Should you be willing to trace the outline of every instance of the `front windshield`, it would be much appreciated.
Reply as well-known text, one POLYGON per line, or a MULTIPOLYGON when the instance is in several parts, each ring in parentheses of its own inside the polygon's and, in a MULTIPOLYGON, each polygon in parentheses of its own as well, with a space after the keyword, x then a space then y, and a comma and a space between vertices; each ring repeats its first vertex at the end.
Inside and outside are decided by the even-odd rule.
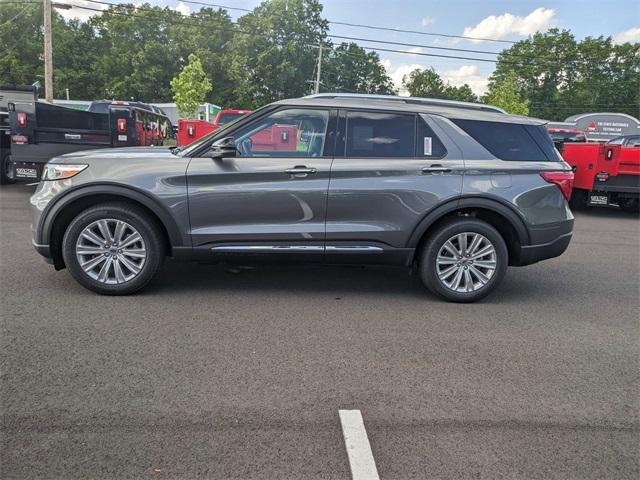
MULTIPOLYGON (((235 126, 238 120, 221 126, 216 130, 204 136, 185 147, 179 150, 173 152, 182 156, 189 156, 196 151, 202 146, 210 142, 215 138, 219 136, 222 138, 221 134, 232 126, 235 126)), ((255 110, 245 118, 251 118, 262 113, 266 109, 270 107, 268 105, 255 110)))

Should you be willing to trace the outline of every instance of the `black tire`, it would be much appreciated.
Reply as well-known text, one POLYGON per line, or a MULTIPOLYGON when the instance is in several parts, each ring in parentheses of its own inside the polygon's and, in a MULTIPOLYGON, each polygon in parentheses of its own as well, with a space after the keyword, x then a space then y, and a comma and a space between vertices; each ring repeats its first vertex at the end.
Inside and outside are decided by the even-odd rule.
POLYGON ((448 301, 464 303, 472 302, 482 299, 494 290, 502 281, 506 272, 508 264, 508 250, 504 240, 498 231, 488 223, 474 218, 457 218, 445 223, 430 233, 420 252, 419 261, 419 270, 422 282, 431 292, 448 301), (438 272, 437 259, 446 242, 453 237, 464 232, 471 234, 479 234, 491 243, 495 251, 495 269, 486 284, 473 291, 467 292, 456 291, 446 286, 439 277, 438 272))
POLYGON ((636 215, 640 213, 640 202, 637 198, 635 199, 627 199, 619 203, 620 208, 621 210, 629 213, 636 214, 636 215))
POLYGON ((8 153, 0 152, 0 185, 12 184, 16 182, 14 178, 13 180, 8 174, 9 170, 9 157, 8 153))
POLYGON ((125 295, 133 293, 145 287, 152 279, 160 268, 164 260, 165 250, 162 231, 156 220, 143 210, 125 202, 114 202, 101 204, 91 207, 77 215, 72 221, 68 227, 63 238, 62 249, 63 258, 69 271, 76 281, 86 288, 95 292, 106 295, 125 295), (108 284, 93 278, 83 270, 76 254, 76 246, 79 236, 86 227, 99 220, 111 219, 124 221, 136 230, 142 238, 146 252, 146 257, 139 272, 133 278, 122 283, 108 284))
POLYGON ((569 203, 570 208, 573 210, 579 210, 584 209, 588 206, 587 199, 587 193, 585 190, 577 189, 573 189, 573 191, 569 203))

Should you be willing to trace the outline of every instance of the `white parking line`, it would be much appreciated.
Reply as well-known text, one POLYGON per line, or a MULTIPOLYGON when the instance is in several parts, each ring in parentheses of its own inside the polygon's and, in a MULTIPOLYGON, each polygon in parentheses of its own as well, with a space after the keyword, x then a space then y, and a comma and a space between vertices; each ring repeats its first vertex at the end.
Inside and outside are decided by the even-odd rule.
POLYGON ((343 434, 353 480, 380 480, 364 425, 362 416, 360 410, 339 410, 339 414, 342 426, 343 434))

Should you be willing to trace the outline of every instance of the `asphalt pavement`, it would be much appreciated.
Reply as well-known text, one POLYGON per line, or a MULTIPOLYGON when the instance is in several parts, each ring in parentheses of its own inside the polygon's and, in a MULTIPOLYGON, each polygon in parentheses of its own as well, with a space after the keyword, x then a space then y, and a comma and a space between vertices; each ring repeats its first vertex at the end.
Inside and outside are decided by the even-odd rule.
POLYGON ((230 269, 223 266, 167 262, 158 278, 143 293, 128 297, 102 297, 81 288, 66 271, 56 272, 35 253, 30 241, 28 198, 33 187, 14 185, 0 188, 0 419, 0 479, 123 479, 347 479, 352 478, 338 410, 360 410, 380 479, 637 479, 640 474, 640 220, 611 208, 577 212, 574 239, 564 256, 524 268, 510 268, 500 289, 480 304, 460 305, 438 301, 403 269, 287 265, 266 265, 251 269, 230 269))

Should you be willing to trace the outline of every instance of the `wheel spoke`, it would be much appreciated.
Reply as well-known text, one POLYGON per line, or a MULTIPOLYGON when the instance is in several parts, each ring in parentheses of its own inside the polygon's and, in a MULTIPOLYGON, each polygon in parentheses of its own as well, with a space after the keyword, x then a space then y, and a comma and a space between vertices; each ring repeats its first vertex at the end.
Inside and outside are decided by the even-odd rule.
POLYGON ((75 251, 79 255, 92 255, 103 254, 105 251, 105 249, 101 247, 97 247, 82 245, 75 251))
POLYGON ((441 272, 439 272, 439 277, 443 280, 447 279, 449 277, 460 268, 456 265, 454 265, 450 267, 441 272))
POLYGON ((469 267, 471 271, 477 277, 480 282, 484 285, 489 281, 489 277, 476 268, 473 265, 469 267))
POLYGON ((452 257, 442 256, 438 256, 437 261, 439 265, 448 265, 455 264, 459 261, 458 260, 452 257))
POLYGON ((115 276, 117 283, 123 283, 127 280, 126 279, 121 267, 121 263, 119 259, 116 258, 113 263, 115 276))
POLYGON ((121 221, 117 221, 116 226, 113 237, 115 242, 117 243, 121 241, 124 233, 126 229, 126 225, 125 223, 121 221))
POLYGON ((443 248, 447 250, 450 253, 456 258, 460 258, 460 253, 456 248, 451 241, 452 240, 448 240, 443 246, 443 248))
POLYGON ((474 289, 474 283, 471 277, 470 273, 468 269, 464 269, 465 286, 465 290, 468 292, 472 292, 474 289))
POLYGON ((139 258, 145 258, 146 256, 146 250, 144 249, 126 249, 122 251, 122 255, 124 255, 128 257, 139 258))
POLYGON ((475 260, 483 257, 495 251, 493 246, 492 244, 488 244, 474 255, 470 257, 473 260, 475 260))
POLYGON ((108 224, 106 220, 100 220, 97 224, 101 234, 106 240, 109 243, 113 243, 113 239, 110 232, 108 224))
POLYGON ((108 257, 107 260, 102 266, 98 275, 98 281, 103 282, 103 283, 107 281, 109 271, 113 261, 112 257, 108 257))
POLYGON ((119 246, 119 247, 123 249, 141 240, 142 239, 140 235, 136 232, 128 236, 119 246))
POLYGON ((454 290, 458 290, 462 277, 463 268, 458 268, 456 274, 453 279, 450 287, 454 290))
POLYGON ((463 256, 467 254, 467 234, 465 233, 461 233, 459 234, 458 235, 458 242, 460 251, 460 255, 463 256))
POLYGON ((81 234, 82 237, 102 247, 106 242, 106 240, 101 238, 92 231, 91 230, 87 228, 81 234))
POLYGON ((86 272, 88 272, 92 270, 101 263, 105 261, 108 258, 102 255, 97 257, 96 257, 85 262, 81 264, 81 268, 86 272))
POLYGON ((483 268, 492 270, 496 268, 496 261, 488 260, 478 260, 473 262, 473 266, 477 268, 483 268))
POLYGON ((482 236, 478 234, 474 234, 472 240, 472 241, 469 247, 468 252, 469 255, 474 255, 479 247, 481 243, 483 238, 482 236))
POLYGON ((130 260, 123 256, 121 256, 120 259, 121 263, 134 274, 138 274, 140 271, 142 269, 130 260))

